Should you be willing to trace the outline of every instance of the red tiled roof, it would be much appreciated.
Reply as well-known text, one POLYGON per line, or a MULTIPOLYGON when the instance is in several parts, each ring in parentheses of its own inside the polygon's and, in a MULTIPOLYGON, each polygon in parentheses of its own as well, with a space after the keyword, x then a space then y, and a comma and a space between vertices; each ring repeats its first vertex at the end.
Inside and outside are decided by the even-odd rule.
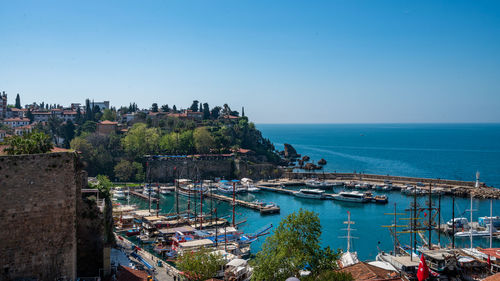
POLYGON ((148 274, 146 271, 144 271, 133 269, 129 267, 124 266, 120 266, 117 275, 117 279, 115 280, 122 281, 143 281, 147 280, 148 274))
POLYGON ((10 118, 8 119, 4 119, 4 122, 28 122, 31 120, 27 118, 10 118))
POLYGON ((64 111, 63 114, 66 115, 75 115, 78 113, 75 111, 64 111))
POLYGON ((227 115, 223 116, 223 118, 230 119, 237 119, 240 117, 236 116, 230 115, 227 115))
POLYGON ((363 262, 360 262, 355 264, 341 269, 340 272, 346 272, 351 273, 354 280, 403 280, 399 277, 398 277, 396 272, 380 268, 363 262))
POLYGON ((16 108, 12 108, 9 110, 17 112, 22 111, 27 111, 27 109, 20 109, 16 108))
MULTIPOLYGON (((51 152, 69 152, 74 151, 70 149, 66 149, 57 147, 53 147, 51 150, 51 152)), ((9 146, 6 145, 0 145, 0 155, 4 155, 5 154, 4 150, 9 146)))
POLYGON ((116 125, 119 123, 117 122, 106 120, 103 121, 102 121, 98 124, 109 125, 116 125))
POLYGON ((31 113, 34 115, 50 115, 53 113, 49 112, 36 111, 31 113))

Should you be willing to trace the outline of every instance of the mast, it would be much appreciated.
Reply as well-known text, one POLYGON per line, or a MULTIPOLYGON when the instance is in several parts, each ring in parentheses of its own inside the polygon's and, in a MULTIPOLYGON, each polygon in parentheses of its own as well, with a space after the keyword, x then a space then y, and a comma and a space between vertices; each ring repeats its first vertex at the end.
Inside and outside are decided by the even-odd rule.
POLYGON ((179 210, 179 190, 178 174, 177 167, 174 167, 174 172, 176 173, 175 186, 176 204, 177 222, 178 223, 180 219, 179 210))
POLYGON ((432 190, 432 184, 430 184, 429 187, 429 193, 428 200, 429 198, 428 207, 428 212, 429 210, 428 219, 428 236, 429 234, 428 241, 428 246, 430 251, 432 248, 432 242, 431 238, 432 230, 432 194, 431 196, 432 190))
POLYGON ((395 257, 397 252, 396 246, 396 242, 397 238, 396 239, 397 227, 397 218, 396 207, 396 203, 394 203, 394 231, 393 248, 395 257))
MULTIPOLYGON (((470 225, 469 230, 470 246, 471 250, 473 247, 473 238, 472 231, 473 213, 473 194, 471 191, 470 196, 470 225)), ((476 180, 475 187, 476 189, 479 188, 479 178, 480 174, 478 170, 476 173, 476 180)))
POLYGON ((441 227, 441 193, 439 193, 438 200, 438 230, 438 246, 440 246, 441 227))
POLYGON ((416 187, 414 190, 414 197, 413 216, 413 221, 412 219, 413 227, 413 239, 412 252, 410 253, 411 261, 412 259, 413 253, 417 252, 416 251, 416 245, 417 243, 416 238, 416 234, 417 212, 416 187))
POLYGON ((216 247, 217 249, 218 243, 218 221, 217 210, 217 206, 214 211, 215 213, 215 219, 216 217, 215 226, 215 241, 216 247))
POLYGON ((236 184, 233 180, 233 194, 232 211, 232 224, 234 228, 235 226, 235 204, 236 206, 235 199, 235 184, 236 184))
POLYGON ((203 189, 202 180, 200 183, 200 229, 203 229, 203 189))
POLYGON ((455 193, 453 193, 452 198, 452 247, 454 250, 455 246, 455 206, 455 193))
POLYGON ((489 236, 489 248, 492 248, 492 234, 493 224, 492 207, 492 199, 490 199, 490 219, 489 236))
POLYGON ((159 216, 160 196, 160 189, 158 181, 157 184, 157 195, 156 210, 156 214, 157 218, 159 216))
POLYGON ((147 182, 149 182, 148 189, 147 188, 148 195, 149 209, 149 213, 151 213, 151 179, 150 168, 149 161, 148 159, 146 163, 147 167, 147 178, 148 178, 147 182))

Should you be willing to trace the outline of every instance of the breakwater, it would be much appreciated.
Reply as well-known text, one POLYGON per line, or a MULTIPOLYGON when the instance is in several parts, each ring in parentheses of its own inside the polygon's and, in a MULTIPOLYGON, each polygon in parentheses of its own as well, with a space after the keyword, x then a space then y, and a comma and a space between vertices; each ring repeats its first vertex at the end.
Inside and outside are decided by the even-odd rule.
POLYGON ((479 188, 475 188, 475 181, 463 181, 444 179, 423 178, 385 175, 368 174, 358 173, 324 173, 302 172, 283 172, 283 178, 287 181, 295 182, 298 180, 303 180, 312 178, 349 182, 349 181, 366 182, 374 184, 380 184, 389 181, 396 185, 403 185, 408 184, 413 185, 422 184, 426 186, 432 185, 434 187, 438 187, 443 188, 446 194, 454 195, 460 197, 472 196, 476 198, 487 199, 500 199, 500 189, 488 186, 483 182, 479 182, 479 188))

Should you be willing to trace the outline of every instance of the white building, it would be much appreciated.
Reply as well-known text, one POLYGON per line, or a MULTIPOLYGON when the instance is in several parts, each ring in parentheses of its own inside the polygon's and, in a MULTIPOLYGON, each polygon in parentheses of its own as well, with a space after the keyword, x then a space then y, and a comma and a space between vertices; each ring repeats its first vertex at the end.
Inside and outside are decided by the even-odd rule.
POLYGON ((28 118, 11 118, 7 119, 4 119, 3 122, 4 124, 13 128, 29 125, 30 121, 28 118))

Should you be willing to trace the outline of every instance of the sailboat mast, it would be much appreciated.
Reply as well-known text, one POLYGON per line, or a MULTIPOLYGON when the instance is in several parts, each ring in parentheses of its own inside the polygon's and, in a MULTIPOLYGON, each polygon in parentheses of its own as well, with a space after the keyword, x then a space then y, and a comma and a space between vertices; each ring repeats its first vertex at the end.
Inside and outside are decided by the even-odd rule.
POLYGON ((456 248, 455 247, 455 206, 455 195, 453 192, 452 201, 452 249, 456 248))
POLYGON ((233 182, 233 199, 232 206, 233 204, 232 209, 232 224, 234 228, 235 226, 235 204, 236 206, 235 201, 235 184, 237 183, 233 182))
POLYGON ((490 220, 489 235, 489 239, 490 245, 489 243, 489 248, 492 248, 492 234, 493 224, 492 207, 492 199, 490 199, 490 220))
POLYGON ((180 218, 179 213, 179 191, 178 172, 176 167, 174 167, 174 170, 176 174, 175 185, 176 203, 177 222, 178 223, 180 218))
POLYGON ((200 229, 204 228, 203 227, 203 186, 201 181, 200 183, 200 229))
POLYGON ((440 246, 441 227, 441 193, 439 193, 438 200, 438 245, 440 246))
POLYGON ((396 207, 396 203, 394 203, 394 233, 393 242, 394 252, 393 252, 396 257, 397 254, 397 250, 396 243, 397 237, 396 239, 397 231, 397 218, 396 207))
POLYGON ((432 233, 432 208, 432 194, 431 196, 432 190, 432 184, 430 184, 429 187, 429 194, 428 199, 429 197, 428 208, 428 234, 429 236, 428 241, 428 245, 430 251, 432 248, 432 241, 431 237, 432 233))
POLYGON ((350 213, 348 210, 348 218, 347 225, 348 223, 347 230, 347 252, 350 252, 350 233, 351 229, 350 227, 351 223, 350 218, 350 213))

